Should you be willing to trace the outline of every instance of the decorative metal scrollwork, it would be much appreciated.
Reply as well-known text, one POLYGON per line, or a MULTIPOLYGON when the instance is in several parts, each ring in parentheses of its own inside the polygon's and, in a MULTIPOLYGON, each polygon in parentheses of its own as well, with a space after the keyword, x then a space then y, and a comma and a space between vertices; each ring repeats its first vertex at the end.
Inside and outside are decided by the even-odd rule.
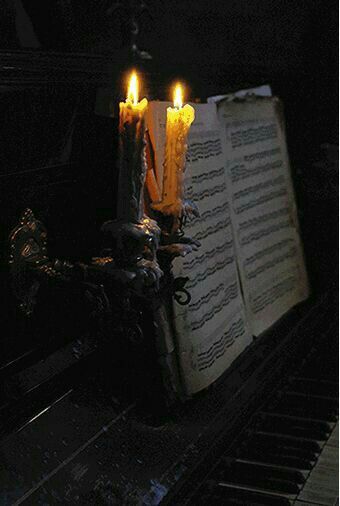
POLYGON ((122 223, 114 221, 106 222, 102 227, 102 231, 106 237, 108 246, 102 256, 94 257, 89 264, 74 263, 49 258, 47 252, 47 230, 30 209, 25 210, 18 224, 9 236, 10 246, 9 262, 13 292, 22 311, 29 317, 34 310, 40 286, 45 283, 49 287, 53 287, 53 283, 71 283, 81 289, 90 305, 90 318, 101 331, 111 333, 109 325, 113 325, 132 342, 136 343, 143 340, 142 321, 141 314, 132 307, 131 300, 150 300, 154 303, 158 299, 171 304, 173 300, 181 306, 190 304, 191 296, 186 287, 189 277, 174 277, 172 273, 172 262, 177 257, 183 257, 200 247, 198 241, 184 235, 182 227, 188 214, 197 214, 196 206, 186 201, 185 211, 174 227, 174 220, 160 216, 156 222, 145 215, 141 223, 122 223))
POLYGON ((11 273, 12 287, 14 295, 18 299, 20 307, 26 315, 31 315, 36 301, 36 296, 40 286, 40 282, 38 276, 32 276, 32 270, 39 268, 47 268, 48 259, 46 255, 46 247, 47 233, 45 228, 41 222, 35 219, 33 212, 29 209, 26 209, 21 218, 19 223, 12 232, 10 238, 10 243, 9 264, 11 273))
POLYGON ((189 292, 184 288, 189 279, 188 277, 176 277, 178 278, 174 278, 173 285, 173 294, 174 298, 178 304, 184 306, 189 304, 191 300, 191 296, 189 292))
POLYGON ((32 314, 36 301, 37 294, 42 283, 52 281, 65 283, 71 280, 75 283, 80 284, 93 303, 94 311, 101 315, 108 312, 109 304, 101 283, 94 283, 87 279, 87 266, 80 264, 73 265, 69 262, 56 259, 50 260, 47 254, 47 232, 45 226, 36 218, 30 209, 26 209, 21 218, 19 223, 12 232, 9 239, 10 245, 9 263, 13 293, 15 297, 19 302, 19 307, 28 317, 32 314))

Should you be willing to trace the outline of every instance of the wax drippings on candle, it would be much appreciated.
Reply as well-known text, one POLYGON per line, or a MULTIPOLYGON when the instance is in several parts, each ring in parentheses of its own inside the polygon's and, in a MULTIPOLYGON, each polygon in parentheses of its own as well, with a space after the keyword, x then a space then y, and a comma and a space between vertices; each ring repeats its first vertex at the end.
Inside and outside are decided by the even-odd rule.
POLYGON ((177 84, 176 84, 174 92, 174 107, 178 109, 182 108, 183 104, 183 94, 182 87, 179 83, 177 84))
POLYGON ((133 105, 137 105, 138 103, 138 80, 136 72, 132 72, 129 82, 128 89, 127 98, 127 102, 129 102, 133 104, 133 105))
POLYGON ((147 110, 148 102, 145 97, 138 103, 139 79, 135 71, 133 71, 130 76, 126 101, 119 103, 119 131, 120 135, 119 154, 119 163, 120 163, 117 218, 124 222, 139 223, 143 217, 144 211, 143 204, 145 171, 146 173, 144 136, 145 130, 145 115, 147 110))
POLYGON ((174 91, 174 107, 167 107, 166 128, 166 136, 164 160, 163 189, 161 202, 155 202, 151 205, 155 210, 159 211, 166 215, 172 215, 178 219, 183 211, 183 176, 185 165, 185 157, 187 149, 187 138, 191 124, 194 120, 195 116, 195 110, 191 105, 187 104, 183 107, 182 96, 182 87, 178 84, 174 91))

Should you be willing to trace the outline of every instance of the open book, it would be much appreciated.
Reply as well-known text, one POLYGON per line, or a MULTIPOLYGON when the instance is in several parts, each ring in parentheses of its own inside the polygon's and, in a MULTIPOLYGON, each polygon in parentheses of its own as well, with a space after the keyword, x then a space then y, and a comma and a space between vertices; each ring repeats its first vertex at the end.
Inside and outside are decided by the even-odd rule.
POLYGON ((285 137, 284 119, 281 102, 276 98, 257 98, 254 97, 242 100, 225 100, 218 105, 218 113, 223 134, 223 146, 225 154, 225 166, 228 185, 236 252, 249 325, 254 335, 258 335, 269 327, 293 306, 308 297, 308 285, 299 232, 298 221, 285 137))
MULTIPOLYGON (((252 338, 265 330, 290 308, 308 296, 307 281, 299 235, 282 118, 277 100, 269 98, 236 101, 226 100, 216 104, 195 104, 195 120, 190 129, 185 176, 185 197, 195 202, 200 210, 200 217, 191 219, 185 226, 185 233, 201 242, 200 250, 174 261, 174 276, 187 276, 191 279, 186 286, 192 296, 189 306, 181 306, 174 300, 172 333, 167 333, 167 346, 176 356, 176 361, 179 395, 191 395, 207 387, 220 376, 251 342, 252 338)), ((150 102, 147 121, 154 155, 156 176, 161 193, 162 189, 165 136, 166 108, 172 104, 163 102, 150 102)))

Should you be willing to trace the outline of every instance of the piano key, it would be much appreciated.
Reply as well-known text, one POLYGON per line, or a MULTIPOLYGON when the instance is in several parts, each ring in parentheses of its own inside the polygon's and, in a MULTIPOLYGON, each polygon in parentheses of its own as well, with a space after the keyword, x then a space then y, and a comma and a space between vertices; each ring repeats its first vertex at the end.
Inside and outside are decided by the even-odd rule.
POLYGON ((278 438, 271 434, 266 434, 260 433, 253 431, 251 439, 244 441, 241 446, 241 450, 248 448, 251 451, 262 451, 266 454, 274 455, 281 454, 288 456, 299 458, 312 462, 312 463, 316 461, 319 451, 319 447, 315 447, 314 443, 303 445, 300 440, 295 440, 284 438, 278 438))
POLYGON ((309 398, 303 398, 295 396, 289 396, 283 395, 282 397, 271 402, 265 410, 269 412, 274 412, 278 414, 282 413, 282 414, 286 415, 317 419, 323 420, 327 422, 337 422, 337 406, 331 401, 318 399, 313 401, 309 398))
POLYGON ((237 454, 241 457, 248 458, 262 461, 262 462, 274 465, 278 465, 301 470, 302 472, 311 470, 317 458, 308 458, 305 454, 302 458, 301 453, 297 457, 295 451, 291 448, 287 449, 281 448, 281 451, 252 447, 254 446, 250 446, 237 454))
POLYGON ((307 489, 315 488, 319 488, 321 487, 333 492, 337 492, 339 483, 337 479, 335 479, 335 473, 336 469, 331 469, 327 467, 324 467, 317 465, 315 469, 311 473, 308 481, 309 481, 306 485, 307 489))
POLYGON ((303 491, 299 497, 300 497, 302 501, 309 501, 313 504, 323 506, 334 506, 337 496, 326 490, 320 489, 305 489, 303 491))
MULTIPOLYGON (((266 462, 270 464, 289 467, 294 469, 295 468, 301 471, 310 471, 313 467, 316 461, 316 456, 312 457, 308 455, 303 457, 299 456, 297 457, 295 456, 296 452, 296 448, 284 448, 273 450, 266 450, 261 453, 261 450, 257 449, 250 448, 248 452, 239 453, 239 457, 258 459, 258 460, 266 462)), ((298 453, 301 449, 297 449, 298 453)))
POLYGON ((286 492, 281 492, 273 490, 269 490, 261 487, 261 485, 255 486, 243 484, 236 484, 225 481, 218 483, 219 487, 229 489, 236 489, 245 491, 255 493, 269 497, 275 497, 287 500, 289 501, 288 505, 289 504, 296 499, 297 495, 296 493, 286 492))
POLYGON ((314 422, 310 420, 299 417, 282 417, 270 414, 271 413, 265 414, 261 413, 259 417, 259 422, 261 425, 261 429, 272 432, 279 432, 283 434, 291 435, 299 437, 305 437, 317 440, 326 440, 332 431, 328 423, 322 422, 314 422))
POLYGON ((196 506, 220 506, 232 505, 247 506, 291 506, 292 502, 288 498, 280 496, 258 492, 258 491, 231 486, 222 486, 214 482, 210 482, 208 491, 204 492, 205 486, 195 498, 193 505, 196 506))
POLYGON ((269 469, 274 469, 291 472, 296 473, 295 478, 298 483, 303 483, 306 479, 309 474, 309 470, 304 470, 296 467, 275 463, 277 464, 265 462, 261 457, 257 459, 252 458, 248 457, 239 458, 235 459, 235 462, 241 462, 245 464, 253 464, 265 467, 269 469))
MULTIPOLYGON (((314 502, 308 502, 301 500, 297 499, 294 503, 294 506, 323 506, 318 503, 314 502)), ((336 502, 332 505, 335 506, 339 506, 338 502, 336 502)))
MULTIPOLYGON (((233 459, 232 463, 228 467, 228 473, 229 469, 233 472, 237 473, 239 471, 243 473, 256 474, 262 474, 262 476, 269 476, 272 478, 276 478, 281 479, 299 484, 304 482, 304 476, 298 471, 280 467, 281 466, 270 466, 270 465, 243 459, 238 459, 233 459)), ((222 458, 222 462, 224 461, 222 458)))
POLYGON ((334 404, 335 407, 339 406, 338 405, 338 401, 337 397, 324 394, 325 395, 309 392, 302 392, 299 390, 293 390, 293 388, 290 388, 285 390, 284 394, 287 396, 294 396, 302 398, 306 398, 313 401, 314 399, 318 401, 320 400, 322 401, 324 400, 334 404))
POLYGON ((330 469, 337 469, 338 465, 338 447, 336 447, 329 445, 331 446, 326 446, 323 451, 318 460, 318 464, 329 468, 330 469))
POLYGON ((296 494, 300 491, 301 485, 300 476, 294 471, 271 468, 255 464, 247 464, 234 461, 229 465, 225 465, 223 460, 213 474, 213 478, 225 483, 231 483, 238 485, 258 487, 264 490, 281 493, 296 494))
POLYGON ((336 422, 330 422, 323 420, 315 418, 307 417, 304 416, 302 417, 286 414, 271 412, 265 411, 261 411, 259 414, 262 416, 276 417, 281 419, 294 420, 298 421, 307 422, 315 427, 319 428, 330 434, 336 426, 336 422))
POLYGON ((337 424, 327 442, 327 446, 336 446, 338 449, 339 445, 339 424, 337 424))
POLYGON ((313 378, 298 378, 294 377, 290 379, 290 390, 307 394, 311 394, 338 399, 338 386, 336 383, 324 381, 316 380, 313 378))
MULTIPOLYGON (((289 506, 293 503, 287 498, 273 495, 269 494, 261 493, 251 490, 244 490, 244 489, 221 486, 219 486, 220 495, 219 496, 220 501, 217 506, 228 505, 253 506, 289 506)), ((206 506, 209 503, 205 503, 206 506)))
POLYGON ((298 375, 300 376, 290 376, 291 381, 292 380, 297 380, 302 381, 315 382, 320 383, 326 385, 330 388, 335 392, 338 390, 339 384, 337 381, 333 381, 329 379, 316 379, 313 377, 309 377, 298 375))
POLYGON ((304 483, 309 473, 308 471, 302 471, 301 469, 290 467, 292 466, 287 466, 276 464, 271 464, 264 462, 259 458, 258 460, 254 459, 246 458, 236 458, 234 462, 252 465, 262 466, 271 470, 276 470, 284 472, 292 473, 291 477, 299 484, 304 483))
POLYGON ((323 358, 319 356, 315 356, 313 360, 307 362, 304 367, 300 368, 300 376, 311 377, 317 380, 327 380, 330 378, 337 378, 338 372, 338 366, 336 362, 331 357, 323 358))
POLYGON ((268 443, 272 441, 274 444, 278 442, 287 446, 291 446, 301 448, 310 452, 318 454, 321 452, 321 448, 324 442, 308 438, 291 436, 292 435, 283 434, 275 432, 263 431, 254 429, 256 430, 250 432, 259 440, 263 440, 268 443))
POLYGON ((306 404, 313 403, 314 399, 321 403, 320 407, 324 406, 327 408, 333 408, 337 414, 338 403, 338 399, 333 396, 321 395, 310 393, 295 391, 290 388, 287 388, 283 391, 278 391, 278 396, 283 397, 296 398, 296 402, 300 401, 306 404))

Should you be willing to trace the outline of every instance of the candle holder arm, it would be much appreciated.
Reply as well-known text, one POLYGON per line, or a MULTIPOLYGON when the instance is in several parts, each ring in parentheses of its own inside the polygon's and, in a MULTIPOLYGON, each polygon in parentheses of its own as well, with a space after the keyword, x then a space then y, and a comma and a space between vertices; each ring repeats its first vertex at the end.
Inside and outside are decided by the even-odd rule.
POLYGON ((87 298, 91 303, 95 312, 110 313, 110 304, 104 288, 104 283, 109 276, 114 282, 122 282, 124 275, 120 270, 112 268, 113 258, 94 259, 91 264, 77 263, 72 263, 66 260, 52 259, 48 256, 47 245, 47 230, 43 223, 36 218, 30 209, 26 209, 22 215, 18 224, 11 233, 9 239, 9 267, 11 278, 12 291, 18 302, 20 308, 27 317, 33 313, 37 301, 38 291, 42 285, 54 286, 71 284, 83 290, 87 298))
POLYGON ((106 232, 113 227, 120 247, 107 248, 102 256, 92 258, 91 262, 87 264, 81 262, 73 263, 67 260, 51 259, 48 254, 47 245, 47 230, 44 224, 36 218, 31 209, 26 209, 22 215, 18 224, 11 233, 9 239, 9 267, 11 279, 12 292, 20 308, 26 316, 31 316, 37 303, 39 289, 44 285, 50 288, 71 284, 83 291, 92 304, 93 310, 106 315, 108 319, 115 320, 115 326, 129 328, 136 327, 139 335, 138 325, 130 325, 132 321, 138 322, 139 315, 133 316, 134 312, 130 302, 131 297, 138 296, 145 298, 154 297, 159 289, 159 283, 163 273, 157 263, 156 254, 159 230, 156 223, 146 217, 141 227, 134 224, 119 224, 109 221, 103 228, 106 232))
POLYGON ((182 202, 182 212, 181 217, 164 215, 160 212, 156 213, 158 223, 161 229, 161 234, 160 245, 158 249, 158 257, 160 265, 165 274, 166 281, 168 285, 168 293, 173 296, 176 302, 181 305, 188 305, 191 300, 191 296, 189 292, 185 287, 190 277, 182 276, 174 277, 172 270, 172 262, 177 257, 183 257, 199 249, 200 245, 199 241, 186 235, 183 229, 189 216, 199 217, 199 212, 197 206, 192 202, 187 200, 182 202))

